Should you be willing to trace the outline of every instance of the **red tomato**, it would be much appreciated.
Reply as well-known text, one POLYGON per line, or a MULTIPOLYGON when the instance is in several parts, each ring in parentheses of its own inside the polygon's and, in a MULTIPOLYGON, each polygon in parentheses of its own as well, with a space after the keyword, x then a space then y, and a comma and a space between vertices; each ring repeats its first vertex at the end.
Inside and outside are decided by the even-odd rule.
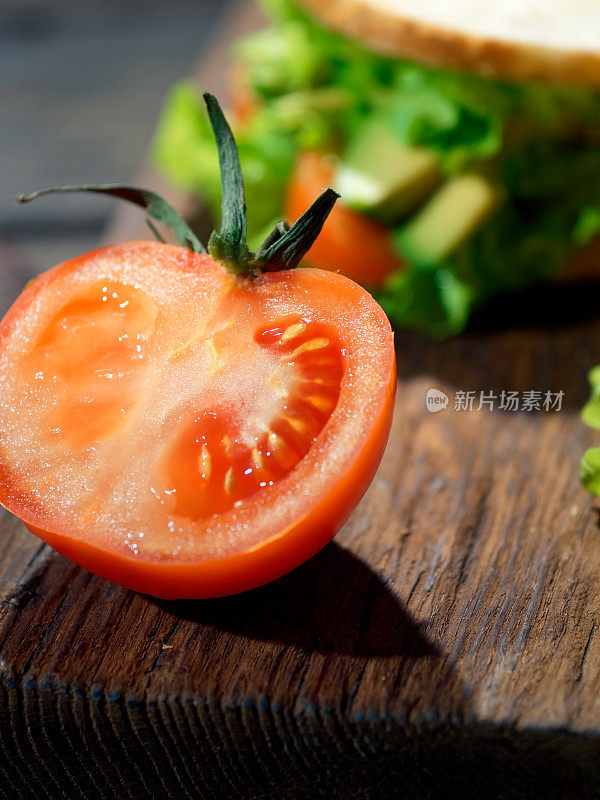
MULTIPOLYGON (((332 210, 318 238, 306 256, 305 262, 320 269, 339 270, 346 276, 367 287, 378 288, 387 275, 401 266, 400 259, 393 249, 389 230, 362 214, 344 207, 342 197, 332 210)), ((307 152, 300 156, 287 189, 285 204, 285 216, 293 223, 306 208, 332 181, 334 168, 331 159, 313 152, 307 152)))
POLYGON ((259 103, 257 97, 253 91, 249 80, 247 71, 240 62, 234 62, 230 67, 226 75, 226 80, 231 110, 231 112, 238 125, 243 125, 251 120, 258 108, 259 103))
POLYGON ((234 277, 209 257, 175 246, 146 242, 133 242, 100 249, 66 262, 36 279, 14 304, 0 326, 0 501, 54 549, 96 574, 127 587, 164 598, 195 598, 227 595, 261 585, 291 570, 322 548, 341 527, 373 478, 389 434, 395 386, 393 335, 383 311, 365 291, 343 276, 308 268, 268 273, 252 280, 234 277))

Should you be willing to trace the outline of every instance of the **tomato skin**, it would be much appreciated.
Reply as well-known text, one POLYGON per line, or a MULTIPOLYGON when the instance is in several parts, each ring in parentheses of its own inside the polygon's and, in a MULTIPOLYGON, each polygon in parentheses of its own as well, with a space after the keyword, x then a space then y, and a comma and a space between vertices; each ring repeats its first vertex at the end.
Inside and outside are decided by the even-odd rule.
MULTIPOLYGON (((391 244, 390 232, 383 226, 365 216, 344 206, 342 197, 337 202, 324 225, 322 231, 305 258, 306 263, 317 268, 337 271, 368 288, 379 288, 386 276, 400 267, 401 263, 391 244)), ((285 216, 291 222, 295 221, 333 180, 333 164, 327 157, 314 152, 305 152, 300 155, 288 186, 285 201, 285 216)))
MULTIPOLYGON (((381 310, 381 337, 386 343, 382 357, 389 365, 386 384, 382 391, 378 412, 357 456, 335 484, 302 515, 254 546, 219 557, 192 561, 129 555, 121 550, 102 547, 59 524, 51 524, 11 483, 9 468, 0 458, 0 502, 22 519, 27 528, 60 553, 97 575, 128 588, 166 599, 185 598, 208 598, 233 594, 262 585, 288 572, 318 552, 335 534, 347 519, 371 482, 384 451, 391 424, 396 383, 393 335, 381 310)), ((90 259, 97 256, 118 262, 125 257, 142 262, 150 257, 172 259, 177 270, 205 273, 215 286, 225 283, 245 292, 243 282, 229 276, 207 256, 199 256, 181 248, 141 242, 134 242, 102 249, 67 262, 42 275, 28 286, 0 324, 0 348, 18 324, 19 318, 35 300, 40 292, 48 290, 54 280, 77 273, 90 259)), ((366 301, 362 289, 341 276, 308 269, 291 272, 271 273, 258 278, 258 283, 288 296, 292 283, 308 294, 318 284, 338 303, 356 304, 357 300, 366 301)))

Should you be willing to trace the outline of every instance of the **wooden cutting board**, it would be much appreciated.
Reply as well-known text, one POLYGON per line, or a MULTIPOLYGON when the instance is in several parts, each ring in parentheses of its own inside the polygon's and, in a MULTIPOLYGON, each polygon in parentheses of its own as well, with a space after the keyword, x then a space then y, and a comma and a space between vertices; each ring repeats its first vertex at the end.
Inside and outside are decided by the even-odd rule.
MULTIPOLYGON (((504 297, 482 315, 470 332, 440 345, 403 331, 396 334, 399 375, 397 403, 390 441, 380 469, 365 498, 336 540, 307 564, 274 584, 238 597, 203 602, 166 602, 120 589, 73 565, 34 538, 6 511, 0 519, 0 796, 7 798, 306 798, 575 798, 600 796, 600 540, 597 506, 577 482, 578 462, 584 449, 598 439, 579 422, 578 412, 587 395, 586 370, 600 359, 600 291, 588 288, 537 292, 519 300, 504 297), (560 410, 500 411, 501 392, 562 393, 560 410), (446 409, 428 411, 425 397, 432 388, 449 396, 446 409), (473 411, 454 408, 472 391, 473 411)), ((126 212, 118 219, 112 235, 119 239, 139 235, 140 218, 126 212)))

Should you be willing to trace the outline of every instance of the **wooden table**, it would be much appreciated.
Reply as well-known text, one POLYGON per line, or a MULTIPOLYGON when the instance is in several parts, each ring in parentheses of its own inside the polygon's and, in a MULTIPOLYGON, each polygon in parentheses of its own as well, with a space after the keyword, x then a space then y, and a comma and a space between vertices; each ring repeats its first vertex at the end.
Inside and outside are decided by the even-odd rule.
POLYGON ((0 67, 2 99, 0 133, 0 240, 10 240, 35 272, 97 245, 112 209, 110 202, 96 197, 53 197, 25 209, 14 202, 14 194, 65 183, 120 182, 129 181, 139 166, 140 150, 145 147, 169 86, 188 72, 191 60, 215 40, 217 26, 234 0, 144 0, 140 2, 117 0, 63 0, 52 2, 36 0, 2 0, 0 7, 0 67))
MULTIPOLYGON (((383 463, 368 493, 334 543, 289 576, 243 596, 204 602, 163 602, 110 585, 75 566, 35 539, 7 512, 0 519, 4 544, 0 561, 0 796, 7 798, 291 798, 580 798, 600 796, 600 537, 596 504, 577 483, 578 462, 583 449, 599 439, 582 426, 577 414, 587 395, 586 370, 600 359, 599 287, 530 293, 525 299, 503 298, 479 318, 471 332, 439 345, 407 332, 396 333, 399 382, 394 425, 383 463), (561 411, 499 411, 501 392, 564 392, 561 411), (447 409, 429 413, 424 398, 431 387, 449 395, 447 409), (453 409, 458 391, 476 393, 473 411, 453 409), (494 410, 478 409, 480 393, 497 395, 494 410)), ((137 234, 127 213, 112 232, 137 234)))

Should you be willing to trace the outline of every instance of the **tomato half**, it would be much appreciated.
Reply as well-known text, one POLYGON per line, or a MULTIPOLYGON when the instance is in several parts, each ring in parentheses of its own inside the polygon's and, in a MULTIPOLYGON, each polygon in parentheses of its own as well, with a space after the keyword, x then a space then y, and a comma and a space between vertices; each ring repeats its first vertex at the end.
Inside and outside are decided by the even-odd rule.
POLYGON ((228 595, 263 584, 291 570, 323 547, 342 525, 370 483, 381 458, 389 432, 395 388, 394 338, 384 313, 367 292, 343 276, 310 268, 268 273, 252 280, 232 276, 211 258, 180 247, 149 242, 133 242, 100 249, 61 264, 34 281, 11 308, 0 327, 0 502, 53 548, 94 573, 129 588, 166 598, 195 598, 228 595))
MULTIPOLYGON (((305 262, 316 268, 341 271, 346 276, 366 287, 378 288, 386 276, 400 267, 401 262, 392 245, 390 231, 382 225, 344 206, 342 197, 330 213, 319 236, 305 257, 305 262)), ((307 152, 300 155, 287 188, 285 202, 285 216, 292 222, 297 219, 308 205, 332 182, 334 169, 333 162, 330 158, 313 152, 307 152)))

